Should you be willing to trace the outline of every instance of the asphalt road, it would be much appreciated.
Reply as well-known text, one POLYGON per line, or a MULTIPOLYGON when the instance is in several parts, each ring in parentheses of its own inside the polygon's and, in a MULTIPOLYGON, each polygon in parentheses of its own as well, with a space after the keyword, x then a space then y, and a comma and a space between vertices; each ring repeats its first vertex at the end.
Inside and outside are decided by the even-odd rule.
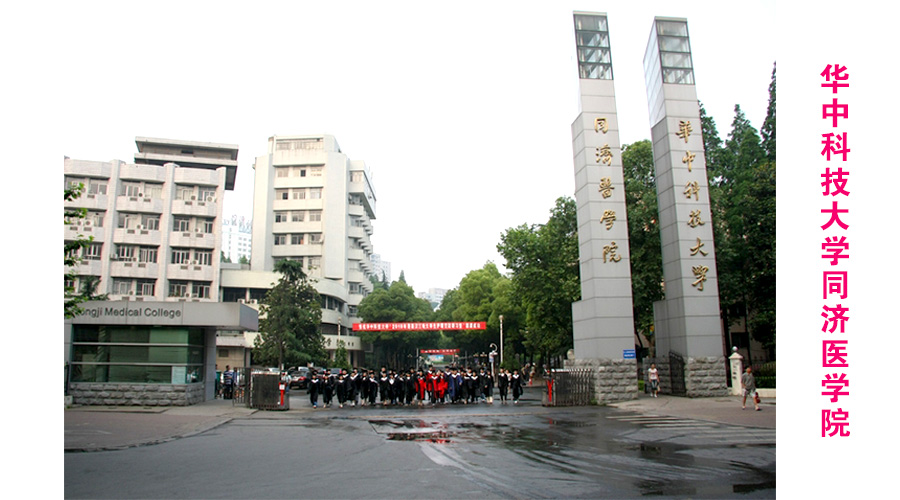
POLYGON ((431 408, 351 408, 296 412, 257 412, 183 439, 114 451, 65 454, 65 498, 604 498, 635 498, 649 495, 682 498, 775 498, 775 429, 723 424, 695 418, 664 416, 608 407, 546 408, 534 403, 520 406, 474 405, 431 408))

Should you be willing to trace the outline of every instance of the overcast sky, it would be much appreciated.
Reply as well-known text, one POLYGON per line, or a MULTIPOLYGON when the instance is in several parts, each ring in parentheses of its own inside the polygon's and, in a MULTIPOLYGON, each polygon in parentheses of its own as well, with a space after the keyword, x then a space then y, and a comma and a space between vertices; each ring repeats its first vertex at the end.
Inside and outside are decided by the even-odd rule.
POLYGON ((775 41, 758 35, 758 27, 774 21, 774 2, 745 2, 725 10, 691 2, 554 2, 541 6, 519 2, 458 2, 438 5, 428 2, 330 2, 320 7, 274 4, 218 8, 186 2, 144 9, 111 3, 100 17, 75 7, 62 7, 61 75, 66 81, 60 103, 68 123, 59 145, 66 156, 88 160, 133 159, 135 135, 237 144, 240 149, 236 189, 225 197, 225 213, 252 217, 253 161, 266 151, 268 137, 275 134, 332 134, 351 159, 365 161, 373 173, 377 202, 373 250, 392 264, 393 280, 402 272, 417 291, 456 287, 464 275, 489 261, 505 264, 495 249, 504 230, 519 225, 545 222, 558 196, 575 196, 570 125, 578 114, 578 83, 572 10, 608 13, 622 144, 650 138, 642 60, 654 15, 688 18, 699 99, 716 121, 723 139, 729 131, 735 104, 740 104, 757 129, 766 115, 767 90, 775 57, 775 41))

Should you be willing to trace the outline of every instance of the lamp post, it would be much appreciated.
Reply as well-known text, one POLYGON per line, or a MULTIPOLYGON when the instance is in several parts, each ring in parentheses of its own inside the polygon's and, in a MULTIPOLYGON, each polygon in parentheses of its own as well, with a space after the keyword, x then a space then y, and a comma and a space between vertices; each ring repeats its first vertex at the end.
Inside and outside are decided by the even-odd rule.
POLYGON ((500 325, 500 360, 499 364, 502 368, 503 364, 503 315, 499 315, 500 325))

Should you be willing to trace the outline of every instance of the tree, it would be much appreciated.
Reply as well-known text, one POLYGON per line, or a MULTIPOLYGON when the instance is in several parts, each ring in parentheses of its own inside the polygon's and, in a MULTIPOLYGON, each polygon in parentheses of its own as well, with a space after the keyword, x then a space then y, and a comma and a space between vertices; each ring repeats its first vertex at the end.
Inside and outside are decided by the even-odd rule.
MULTIPOLYGON (((67 269, 64 278, 64 316, 68 319, 79 315, 85 310, 79 305, 91 298, 83 293, 77 293, 72 284, 78 275, 73 268, 82 260, 81 254, 85 248, 89 247, 93 240, 93 236, 86 237, 80 234, 74 240, 64 241, 64 265, 67 269)), ((67 208, 64 212, 64 225, 71 225, 77 220, 87 218, 87 208, 67 208)), ((69 202, 79 198, 84 190, 84 184, 77 184, 64 190, 64 201, 69 202)))
POLYGON ((661 285, 663 278, 660 235, 658 219, 658 206, 652 146, 650 140, 644 140, 622 147, 622 157, 628 224, 633 302, 633 315, 635 331, 647 337, 652 337, 654 324, 653 303, 664 298, 661 285))
MULTIPOLYGON (((387 289, 376 289, 362 300, 358 308, 359 317, 365 322, 428 322, 433 320, 434 312, 427 300, 417 298, 413 289, 403 281, 396 281, 387 289)), ((380 331, 378 332, 362 332, 360 336, 363 341, 373 343, 375 364, 387 364, 400 369, 409 363, 416 363, 411 358, 418 348, 436 344, 440 338, 440 333, 433 331, 406 331, 400 332, 380 331)))
POLYGON ((260 336, 256 339, 253 351, 254 360, 258 363, 273 365, 283 368, 285 364, 296 365, 312 363, 323 364, 326 358, 326 352, 320 331, 321 317, 320 296, 305 274, 300 263, 296 261, 282 260, 275 264, 275 271, 282 274, 278 282, 266 295, 260 304, 260 336))
POLYGON ((769 162, 775 163, 776 159, 776 68, 774 62, 773 67, 770 85, 769 86, 769 98, 767 110, 767 115, 761 129, 762 142, 762 146, 769 162))
POLYGON ((334 359, 331 363, 332 367, 350 370, 352 367, 349 360, 349 352, 346 348, 346 343, 342 340, 337 341, 337 347, 335 353, 334 359))
POLYGON ((520 300, 526 316, 523 344, 531 355, 538 354, 544 361, 550 356, 561 355, 573 345, 572 332, 572 303, 580 300, 581 294, 580 285, 576 209, 574 200, 568 197, 560 197, 556 202, 548 221, 542 225, 523 225, 508 229, 501 236, 501 243, 496 247, 506 260, 506 266, 510 271, 516 295, 520 300))

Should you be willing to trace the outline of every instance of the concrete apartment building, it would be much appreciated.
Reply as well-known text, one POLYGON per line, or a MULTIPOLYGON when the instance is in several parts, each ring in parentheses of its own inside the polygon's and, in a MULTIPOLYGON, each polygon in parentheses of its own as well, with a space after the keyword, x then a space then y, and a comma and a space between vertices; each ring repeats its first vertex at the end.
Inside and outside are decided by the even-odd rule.
POLYGON ((65 209, 86 208, 87 218, 73 218, 64 225, 64 240, 73 240, 82 235, 95 238, 81 253, 82 260, 74 269, 75 278, 68 284, 78 290, 89 276, 100 279, 96 294, 107 294, 109 300, 86 302, 83 313, 64 322, 64 343, 68 395, 78 404, 161 406, 193 404, 214 397, 217 335, 221 331, 250 331, 258 329, 257 313, 243 304, 219 304, 221 234, 224 191, 234 189, 238 149, 235 145, 138 137, 134 164, 115 159, 108 162, 64 159, 64 186, 83 184, 86 190, 79 198, 65 203, 65 209))
POLYGON ((73 239, 78 234, 95 237, 92 244, 84 249, 74 285, 78 290, 85 276, 97 276, 100 280, 99 294, 108 293, 110 300, 217 301, 221 247, 221 222, 225 190, 233 190, 237 166, 238 147, 233 145, 136 137, 137 151, 132 164, 117 159, 106 162, 64 159, 65 186, 83 183, 86 191, 79 199, 66 203, 66 207, 87 208, 89 217, 65 227, 66 239, 73 239))
POLYGON ((373 273, 371 240, 376 200, 371 173, 364 162, 350 159, 343 153, 334 137, 329 135, 289 135, 269 137, 267 154, 255 158, 255 175, 251 266, 250 270, 222 268, 222 302, 242 302, 254 307, 279 276, 273 272, 277 261, 287 259, 301 262, 322 297, 322 330, 327 349, 333 354, 341 341, 350 353, 350 364, 362 365, 364 347, 359 337, 352 335, 352 324, 359 321, 357 308, 361 300, 374 290, 369 278, 373 273))

